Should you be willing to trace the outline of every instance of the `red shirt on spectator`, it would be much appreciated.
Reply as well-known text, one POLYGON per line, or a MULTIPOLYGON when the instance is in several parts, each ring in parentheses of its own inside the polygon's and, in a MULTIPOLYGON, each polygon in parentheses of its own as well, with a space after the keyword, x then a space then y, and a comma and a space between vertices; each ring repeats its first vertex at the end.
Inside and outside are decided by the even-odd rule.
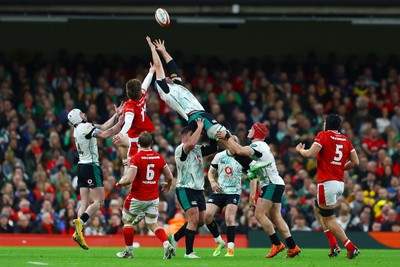
POLYGON ((384 139, 380 138, 374 140, 368 137, 364 139, 363 138, 362 144, 364 144, 366 145, 368 150, 373 154, 376 154, 379 149, 382 148, 387 148, 387 145, 384 139))

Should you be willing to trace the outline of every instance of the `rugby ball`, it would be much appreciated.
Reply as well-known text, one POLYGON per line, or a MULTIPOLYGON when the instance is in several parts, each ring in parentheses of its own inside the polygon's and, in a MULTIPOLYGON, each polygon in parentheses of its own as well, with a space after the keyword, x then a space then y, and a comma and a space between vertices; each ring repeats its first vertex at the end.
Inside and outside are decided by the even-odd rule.
POLYGON ((161 8, 158 8, 155 13, 155 18, 158 24, 163 27, 167 27, 170 23, 170 18, 168 13, 165 9, 161 8))

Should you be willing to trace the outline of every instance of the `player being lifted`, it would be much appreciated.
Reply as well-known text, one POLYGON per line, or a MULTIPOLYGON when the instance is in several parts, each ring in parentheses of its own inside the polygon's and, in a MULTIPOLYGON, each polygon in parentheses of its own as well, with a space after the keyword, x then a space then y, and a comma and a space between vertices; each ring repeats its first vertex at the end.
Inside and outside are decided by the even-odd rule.
POLYGON ((78 185, 81 197, 82 203, 78 211, 78 218, 73 220, 74 226, 76 230, 72 237, 74 241, 78 243, 85 250, 89 249, 84 239, 82 232, 83 226, 93 214, 97 212, 104 204, 104 197, 103 174, 100 167, 97 142, 96 138, 101 138, 106 139, 115 134, 122 126, 124 117, 122 115, 122 103, 114 115, 105 123, 101 125, 89 123, 85 114, 79 109, 73 109, 68 114, 68 120, 74 127, 74 137, 79 157, 78 167, 77 171, 78 177, 78 185))
POLYGON ((163 41, 159 40, 151 41, 150 37, 145 37, 151 50, 153 62, 155 68, 157 81, 155 86, 162 100, 164 100, 171 108, 177 112, 186 120, 193 131, 195 131, 197 125, 195 121, 198 117, 204 120, 204 128, 207 133, 207 136, 211 139, 216 139, 216 133, 221 130, 226 131, 226 128, 218 123, 215 119, 212 114, 206 112, 195 96, 186 88, 183 85, 182 80, 179 75, 178 68, 174 60, 167 51, 163 41), (157 50, 162 55, 167 65, 168 70, 170 74, 170 78, 166 78, 164 70, 159 56, 157 50))
POLYGON ((352 169, 359 164, 357 152, 348 138, 339 132, 341 125, 341 118, 336 114, 331 114, 326 117, 324 124, 324 130, 318 134, 311 148, 305 150, 305 145, 301 143, 296 146, 296 150, 304 157, 310 158, 317 157, 318 192, 314 211, 318 220, 321 224, 328 239, 331 250, 328 256, 333 257, 340 253, 340 249, 337 243, 335 236, 342 242, 347 251, 347 258, 352 259, 359 255, 360 251, 346 235, 340 225, 336 222, 334 212, 339 197, 343 194, 344 188, 344 171, 352 169))
POLYGON ((150 69, 142 84, 139 79, 131 79, 126 84, 126 93, 129 99, 124 106, 125 121, 123 127, 119 133, 113 137, 113 143, 117 145, 121 155, 124 167, 124 175, 128 168, 129 159, 138 152, 139 148, 138 142, 138 138, 141 132, 145 131, 150 132, 154 132, 154 126, 150 119, 146 113, 146 100, 147 90, 152 80, 155 70, 155 69, 150 62, 150 69))

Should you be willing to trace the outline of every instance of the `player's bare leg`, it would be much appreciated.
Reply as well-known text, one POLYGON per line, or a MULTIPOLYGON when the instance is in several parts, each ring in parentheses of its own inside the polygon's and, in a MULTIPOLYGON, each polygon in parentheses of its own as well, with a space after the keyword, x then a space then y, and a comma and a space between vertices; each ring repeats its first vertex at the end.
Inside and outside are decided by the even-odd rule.
POLYGON ((347 249, 348 253, 347 255, 348 259, 352 259, 359 255, 361 253, 358 249, 354 244, 346 235, 344 231, 337 222, 336 223, 335 217, 333 214, 334 205, 329 206, 325 205, 319 205, 320 211, 319 211, 322 217, 322 219, 327 228, 335 235, 335 237, 339 239, 347 249))
POLYGON ((76 230, 72 237, 74 241, 78 243, 85 250, 89 249, 84 239, 83 232, 83 226, 90 217, 101 208, 104 204, 104 187, 96 187, 92 189, 82 187, 80 190, 82 204, 78 211, 78 218, 72 221, 76 230), (91 199, 94 201, 91 203, 91 199))
POLYGON ((314 205, 313 210, 314 208, 314 213, 316 218, 321 225, 322 228, 328 240, 330 248, 330 253, 327 255, 330 257, 336 257, 341 251, 334 234, 331 232, 325 224, 322 217, 319 212, 319 208, 314 205))
POLYGON ((129 158, 128 159, 128 154, 130 143, 128 135, 124 135, 119 139, 117 139, 114 143, 119 151, 123 163, 124 169, 124 174, 125 174, 128 168, 129 158))
POLYGON ((261 198, 259 198, 256 205, 255 216, 257 220, 261 225, 270 238, 272 244, 270 252, 264 257, 269 258, 271 258, 276 256, 279 252, 283 251, 285 247, 284 245, 279 239, 276 233, 273 225, 269 218, 268 219, 267 215, 272 207, 273 206, 273 202, 269 200, 261 198))

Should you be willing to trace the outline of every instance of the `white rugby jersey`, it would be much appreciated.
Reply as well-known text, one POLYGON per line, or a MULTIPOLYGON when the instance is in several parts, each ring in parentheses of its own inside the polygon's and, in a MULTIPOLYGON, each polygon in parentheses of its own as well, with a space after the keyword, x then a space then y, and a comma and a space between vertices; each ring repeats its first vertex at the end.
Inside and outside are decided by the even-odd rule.
MULTIPOLYGON (((168 87, 169 87, 170 91, 168 94, 180 105, 185 113, 186 114, 188 114, 193 111, 204 111, 203 107, 194 95, 187 89, 183 86, 178 84, 172 83, 174 84, 167 83, 168 87)), ((171 106, 171 108, 177 111, 175 107, 171 106)), ((157 86, 158 90, 163 90, 158 86, 157 86)))
POLYGON ((184 161, 180 160, 183 153, 183 148, 184 144, 180 144, 175 151, 175 158, 177 170, 177 181, 176 188, 188 188, 196 190, 204 190, 204 174, 203 159, 200 145, 196 145, 189 153, 184 161))
POLYGON ((243 174, 242 170, 242 166, 231 156, 227 155, 227 151, 226 150, 216 154, 211 163, 214 168, 215 165, 218 175, 218 183, 222 189, 222 192, 213 192, 216 194, 220 193, 223 194, 241 194, 242 189, 241 188, 241 179, 243 174))
POLYGON ((268 164, 265 168, 260 169, 255 172, 256 176, 261 184, 262 187, 271 183, 279 185, 283 185, 285 184, 283 180, 279 174, 276 166, 275 159, 272 153, 268 144, 262 141, 258 141, 250 144, 250 146, 252 149, 262 153, 262 157, 260 159, 253 154, 251 157, 253 160, 249 167, 254 166, 258 162, 263 162, 268 164))
POLYGON ((77 149, 79 156, 79 163, 99 163, 99 157, 98 152, 97 139, 93 138, 93 134, 97 128, 91 123, 86 122, 86 123, 82 122, 77 125, 74 129, 74 137, 77 149))

